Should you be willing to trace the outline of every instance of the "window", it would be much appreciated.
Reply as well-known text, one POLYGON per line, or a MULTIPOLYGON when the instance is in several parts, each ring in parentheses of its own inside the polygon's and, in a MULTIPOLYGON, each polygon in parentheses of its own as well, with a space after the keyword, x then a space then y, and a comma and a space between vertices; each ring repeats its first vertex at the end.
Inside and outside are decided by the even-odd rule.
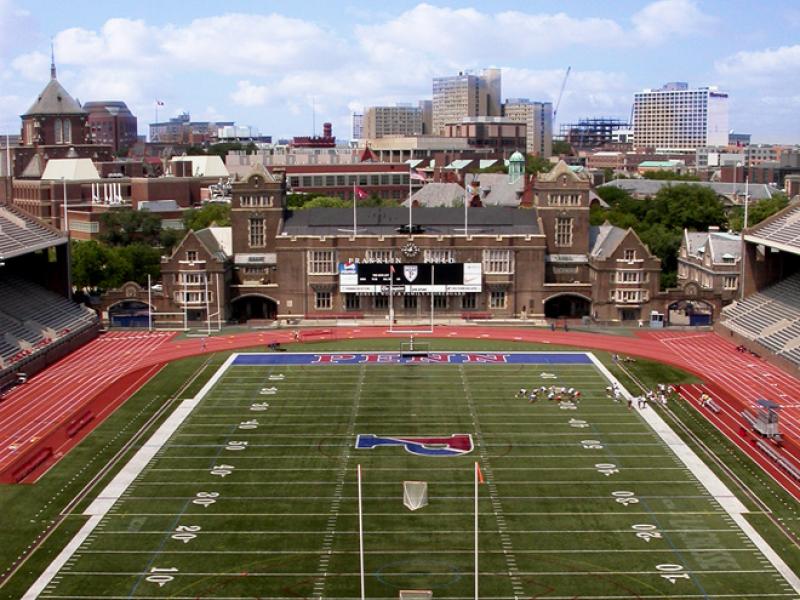
POLYGON ((486 274, 513 274, 514 268, 513 256, 511 250, 492 249, 483 250, 483 266, 486 274))
POLYGON ((63 139, 65 144, 68 144, 72 142, 71 129, 71 121, 67 120, 63 120, 63 139))
POLYGON ((332 296, 331 292, 316 292, 315 297, 315 308, 321 310, 326 310, 331 309, 332 305, 332 296))
POLYGON ((611 292, 612 298, 613 300, 615 298, 618 303, 638 303, 647 301, 646 294, 641 290, 616 290, 611 292))
POLYGON ((639 271, 617 271, 617 283, 641 283, 643 280, 643 272, 639 271))
POLYGON ((447 309, 448 304, 447 300, 447 296, 443 295, 436 295, 433 297, 434 307, 436 309, 447 309))
POLYGON ((54 125, 55 133, 55 144, 63 144, 63 133, 62 120, 57 118, 54 125))
POLYGON ((572 246, 572 239, 573 219, 569 218, 556 218, 555 229, 555 245, 559 247, 567 247, 572 246))
POLYGON ((374 296, 373 301, 373 305, 375 309, 388 309, 389 305, 389 296, 374 296))
POLYGON ((360 297, 355 294, 349 293, 344 295, 344 306, 346 310, 360 310, 360 297))
POLYGON ((186 284, 191 285, 196 285, 205 283, 206 279, 206 272, 182 272, 178 274, 178 280, 177 280, 180 285, 186 284))
POLYGON ((417 309, 417 296, 411 295, 406 295, 403 297, 404 301, 403 303, 405 309, 417 309))
POLYGON ((251 217, 249 220, 249 243, 250 247, 260 247, 265 245, 265 235, 264 231, 265 227, 265 219, 261 217, 251 217))
POLYGON ((491 291, 490 294, 490 309, 502 309, 506 308, 506 291, 491 291))
POLYGON ((475 309, 477 306, 477 294, 473 293, 467 293, 462 297, 461 302, 462 309, 469 310, 475 309))
POLYGON ((636 260, 636 250, 634 249, 625 249, 623 253, 623 260, 631 262, 635 260, 636 260))
POLYGON ((309 275, 334 274, 336 273, 334 261, 334 252, 331 250, 314 250, 308 252, 308 266, 307 270, 309 275))
POLYGON ((423 258, 423 262, 428 263, 450 263, 454 262, 454 252, 449 249, 428 249, 424 251, 423 258))
POLYGON ((190 250, 186 252, 186 257, 187 261, 192 262, 196 262, 198 259, 198 252, 193 250, 190 250))
POLYGON ((375 249, 373 250, 367 250, 365 254, 365 259, 367 262, 384 263, 388 263, 393 262, 393 250, 375 249))
POLYGON ((723 285, 724 289, 729 290, 733 290, 737 289, 738 285, 738 276, 725 276, 723 279, 723 285))

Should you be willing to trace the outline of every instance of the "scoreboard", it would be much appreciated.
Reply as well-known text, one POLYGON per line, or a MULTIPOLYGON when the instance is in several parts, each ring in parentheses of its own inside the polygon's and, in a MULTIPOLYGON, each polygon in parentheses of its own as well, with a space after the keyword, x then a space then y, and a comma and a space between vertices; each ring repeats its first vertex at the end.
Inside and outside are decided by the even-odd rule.
POLYGON ((388 295, 391 291, 395 294, 452 294, 475 293, 482 291, 482 265, 478 263, 349 263, 339 263, 339 291, 343 293, 378 294, 388 295))

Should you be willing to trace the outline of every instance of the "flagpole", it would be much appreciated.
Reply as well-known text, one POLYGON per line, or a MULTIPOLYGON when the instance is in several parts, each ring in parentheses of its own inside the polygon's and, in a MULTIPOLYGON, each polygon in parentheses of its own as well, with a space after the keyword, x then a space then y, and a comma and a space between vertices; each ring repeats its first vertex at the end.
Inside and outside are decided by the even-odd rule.
POLYGON ((361 466, 359 463, 357 467, 358 493, 358 508, 359 530, 359 546, 360 568, 360 582, 361 600, 365 600, 364 552, 363 529, 363 515, 362 494, 361 471, 361 466))
POLYGON ((432 263, 431 268, 431 301, 430 318, 430 322, 431 332, 433 332, 434 324, 434 298, 435 276, 435 267, 432 263))
POLYGON ((465 238, 468 237, 468 209, 470 197, 469 190, 469 186, 466 181, 466 175, 465 177, 465 189, 464 212, 464 230, 465 238))
POLYGON ((412 169, 410 161, 409 163, 409 186, 408 193, 409 215, 409 235, 413 234, 412 233, 412 182, 411 175, 412 169))
POLYGON ((389 330, 392 331, 394 321, 393 298, 393 287, 394 265, 390 263, 389 276, 390 280, 389 289, 389 317, 390 325, 389 330))
POLYGON ((148 292, 148 331, 152 331, 152 297, 151 295, 152 293, 151 276, 148 272, 147 280, 148 292))
POLYGON ((478 539, 478 470, 479 468, 477 460, 474 464, 474 600, 479 600, 479 569, 478 550, 479 546, 478 539))
POLYGON ((356 202, 357 202, 356 185, 354 181, 353 188, 353 235, 355 236, 357 233, 357 211, 356 202))

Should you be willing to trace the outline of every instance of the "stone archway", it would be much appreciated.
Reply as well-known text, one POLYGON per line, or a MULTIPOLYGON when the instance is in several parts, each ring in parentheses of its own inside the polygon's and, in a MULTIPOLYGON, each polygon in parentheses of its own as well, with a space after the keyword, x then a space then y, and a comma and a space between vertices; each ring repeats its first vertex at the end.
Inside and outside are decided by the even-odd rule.
POLYGON ((274 320, 277 318, 278 306, 276 300, 260 294, 248 294, 235 298, 231 302, 232 319, 239 322, 245 322, 251 320, 274 320))
POLYGON ((128 299, 119 301, 109 306, 107 310, 109 325, 116 327, 149 327, 149 305, 145 302, 133 299, 128 299))
POLYGON ((552 296, 544 301, 544 307, 545 317, 550 318, 567 318, 576 319, 591 315, 591 299, 579 294, 569 293, 564 293, 552 296))
POLYGON ((667 312, 666 319, 668 324, 673 325, 700 326, 711 325, 713 321, 714 311, 714 305, 698 298, 686 298, 672 302, 667 305, 667 312))

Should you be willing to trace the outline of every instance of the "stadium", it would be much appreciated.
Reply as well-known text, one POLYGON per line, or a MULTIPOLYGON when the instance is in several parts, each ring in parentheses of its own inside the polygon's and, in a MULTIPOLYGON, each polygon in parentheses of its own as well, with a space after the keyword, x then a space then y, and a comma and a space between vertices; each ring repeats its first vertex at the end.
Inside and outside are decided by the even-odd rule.
POLYGON ((192 332, 102 329, 97 316, 70 301, 67 238, 16 209, 0 206, 0 304, 3 399, 0 403, 0 476, 3 507, 2 594, 10 598, 517 598, 580 599, 800 598, 800 463, 796 329, 800 314, 797 290, 797 204, 746 232, 750 288, 743 300, 726 309, 716 330, 565 331, 517 325, 439 324, 397 331, 385 325, 274 328, 200 336, 192 332))

